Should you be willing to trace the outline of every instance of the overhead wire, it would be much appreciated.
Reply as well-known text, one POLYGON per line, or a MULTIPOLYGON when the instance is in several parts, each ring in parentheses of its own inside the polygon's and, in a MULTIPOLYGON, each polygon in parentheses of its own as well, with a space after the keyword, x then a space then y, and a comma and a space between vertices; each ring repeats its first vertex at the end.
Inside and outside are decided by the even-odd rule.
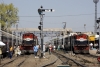
MULTIPOLYGON (((73 16, 80 16, 89 15, 93 15, 95 13, 91 13, 89 14, 83 14, 71 15, 65 15, 53 16, 44 16, 47 17, 60 17, 73 16)), ((21 17, 41 17, 39 16, 18 16, 21 17)), ((28 22, 32 22, 34 21, 28 21, 28 22)), ((36 22, 34 22, 34 23, 38 23, 36 22)), ((100 14, 99 12, 98 14, 100 14)), ((21 21, 21 20, 20 19, 20 21, 21 21)), ((24 21, 25 21, 25 20, 24 19, 24 21)), ((51 22, 50 23, 51 25, 51 22)), ((54 25, 54 22, 53 23, 54 25)), ((57 23, 58 23, 58 22, 57 21, 57 23)), ((26 21, 26 22, 27 22, 27 21, 26 21)))
MULTIPOLYGON (((47 17, 61 17, 72 16, 86 16, 84 15, 88 16, 86 15, 92 15, 96 13, 90 13, 91 14, 83 14, 71 15, 65 15, 53 16, 44 16, 47 17)), ((21 17, 41 17, 39 16, 18 16, 21 17)), ((96 14, 100 14, 100 13, 98 13, 96 14)))
MULTIPOLYGON (((44 16, 47 17, 60 17, 71 16, 78 16, 89 15, 93 15, 95 13, 90 13, 92 14, 84 14, 72 15, 66 15, 54 16, 44 16)), ((38 16, 22 16, 25 17, 40 17, 38 16)), ((74 29, 78 29, 80 28, 76 28, 74 29)), ((99 12, 98 14, 100 14, 99 12)), ((21 15, 20 17, 22 17, 21 15)), ((91 27, 93 27, 92 25, 91 27)), ((50 24, 51 24, 51 23, 50 22, 50 24)), ((53 24, 54 24, 54 23, 53 22, 53 24)))

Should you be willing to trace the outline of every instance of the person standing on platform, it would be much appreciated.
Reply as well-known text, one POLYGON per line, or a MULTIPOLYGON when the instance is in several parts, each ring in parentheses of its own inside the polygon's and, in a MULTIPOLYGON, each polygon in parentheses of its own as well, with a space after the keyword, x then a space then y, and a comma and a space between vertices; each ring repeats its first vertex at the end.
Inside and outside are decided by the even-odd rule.
POLYGON ((1 63, 2 51, 0 47, 0 49, 0 65, 1 63))
POLYGON ((45 58, 45 44, 43 44, 43 58, 45 58))
POLYGON ((49 54, 51 54, 52 46, 50 43, 49 48, 49 54))
POLYGON ((96 44, 94 45, 97 50, 98 47, 98 43, 94 43, 96 44))
POLYGON ((20 46, 18 45, 15 51, 15 54, 18 58, 19 54, 20 56, 21 54, 20 46))
POLYGON ((13 48, 14 47, 10 46, 10 51, 9 49, 10 56, 10 60, 12 58, 13 48))
POLYGON ((56 46, 54 44, 53 49, 54 51, 56 47, 56 46))
POLYGON ((93 48, 93 43, 91 43, 89 44, 91 51, 93 48))
POLYGON ((33 49, 35 57, 35 58, 39 58, 37 56, 38 48, 38 47, 35 43, 35 47, 34 45, 33 49))
POLYGON ((37 47, 38 45, 38 50, 37 55, 40 56, 41 54, 41 47, 38 43, 37 47))
POLYGON ((59 44, 57 50, 60 50, 60 46, 59 44))

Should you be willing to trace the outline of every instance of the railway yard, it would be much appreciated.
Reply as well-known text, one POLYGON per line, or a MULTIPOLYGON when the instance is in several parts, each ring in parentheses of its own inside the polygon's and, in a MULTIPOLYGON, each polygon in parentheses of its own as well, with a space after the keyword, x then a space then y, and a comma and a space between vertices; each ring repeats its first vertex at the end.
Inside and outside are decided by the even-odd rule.
POLYGON ((13 57, 12 59, 6 58, 5 58, 1 60, 1 64, 0 67, 43 67, 48 65, 49 64, 54 63, 52 62, 57 61, 57 57, 56 57, 53 55, 49 55, 49 52, 48 54, 47 52, 45 57, 47 58, 35 58, 33 54, 21 56, 17 57, 13 57))
POLYGON ((50 1, 45 0, 37 1, 39 0, 30 1, 32 0, 28 1, 9 0, 0 0, 2 1, 0 4, 0 67, 100 67, 100 17, 98 17, 97 18, 97 13, 98 15, 99 16, 100 12, 97 12, 97 2, 98 4, 99 0, 93 0, 93 1, 95 4, 95 12, 96 13, 92 12, 93 8, 94 9, 91 2, 86 0, 79 1, 81 0, 72 0, 74 1, 68 0, 58 0, 60 1, 48 0, 50 1), (52 12, 52 14, 45 14, 45 12, 52 12), (95 17, 93 20, 94 13, 95 15, 95 17), (50 8, 49 10, 48 8, 49 6, 50 8), (51 9, 52 8, 56 8, 54 9, 51 9), (55 10, 55 9, 56 9, 56 13, 55 10), (95 23, 94 25, 92 24, 95 23), (93 30, 94 27, 94 32, 93 30), (48 1, 48 5, 47 3, 48 1), (52 2, 52 6, 51 4, 52 2), (82 5, 83 3, 83 7, 82 5), (31 13, 32 11, 32 15, 31 13), (63 27, 62 25, 63 23, 63 27))
POLYGON ((12 59, 7 58, 1 59, 1 63, 0 67, 60 67, 58 66, 62 67, 60 66, 71 67, 99 67, 100 66, 100 62, 97 61, 97 56, 88 54, 74 54, 70 52, 66 53, 65 53, 61 50, 57 51, 59 50, 54 50, 56 51, 52 51, 52 54, 49 54, 49 52, 46 52, 45 58, 35 58, 33 54, 25 55, 23 55, 16 57, 14 55, 12 59))

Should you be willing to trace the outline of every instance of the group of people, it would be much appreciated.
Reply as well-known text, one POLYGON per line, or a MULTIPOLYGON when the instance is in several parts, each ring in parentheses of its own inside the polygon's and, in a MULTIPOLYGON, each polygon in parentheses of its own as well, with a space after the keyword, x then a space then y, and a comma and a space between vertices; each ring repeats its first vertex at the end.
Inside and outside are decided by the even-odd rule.
POLYGON ((16 56, 20 55, 21 53, 19 45, 17 46, 13 46, 15 47, 10 46, 8 51, 7 52, 8 57, 11 59, 14 53, 15 57, 16 56))
POLYGON ((91 51, 93 48, 98 49, 98 44, 96 42, 95 44, 91 43, 89 44, 91 51))
MULTIPOLYGON (((21 56, 21 52, 19 44, 18 46, 14 46, 14 48, 11 46, 9 49, 8 53, 8 57, 11 59, 13 55, 13 54, 18 57, 20 54, 21 56)), ((40 45, 34 45, 33 50, 35 57, 35 58, 39 58, 40 53, 41 49, 40 50, 40 45)), ((43 57, 46 58, 44 57, 45 53, 45 45, 43 45, 43 57)))
MULTIPOLYGON (((19 44, 18 46, 13 46, 15 47, 12 46, 11 45, 7 51, 7 55, 10 59, 14 56, 12 55, 19 57, 17 56, 21 55, 21 52, 19 44)), ((33 46, 33 50, 35 57, 36 58, 40 58, 38 57, 42 54, 40 53, 43 53, 43 58, 45 58, 45 52, 46 48, 45 50, 45 44, 43 44, 43 51, 41 51, 41 45, 35 45, 33 46)), ((53 46, 49 45, 49 54, 51 54, 52 47, 53 46)), ((0 54, 2 54, 2 50, 0 50, 0 54)), ((55 46, 54 49, 55 51, 55 46)))

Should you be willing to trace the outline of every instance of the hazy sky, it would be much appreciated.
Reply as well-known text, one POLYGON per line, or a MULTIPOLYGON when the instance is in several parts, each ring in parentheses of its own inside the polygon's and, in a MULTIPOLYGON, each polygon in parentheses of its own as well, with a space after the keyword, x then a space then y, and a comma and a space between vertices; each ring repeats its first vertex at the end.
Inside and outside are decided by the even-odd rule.
MULTIPOLYGON (((14 3, 13 4, 17 9, 18 7, 19 12, 18 15, 20 19, 19 20, 19 27, 22 28, 38 28, 40 19, 38 12, 37 13, 38 7, 39 9, 41 5, 42 5, 44 9, 53 9, 56 11, 54 12, 44 12, 45 15, 44 20, 44 28, 62 28, 64 24, 61 22, 65 22, 67 23, 66 27, 68 28, 72 28, 73 31, 85 31, 84 26, 85 23, 86 25, 86 31, 94 31, 94 25, 95 13, 94 15, 95 11, 95 5, 93 1, 94 0, 0 0, 1 4, 3 2, 6 4, 14 3)), ((98 13, 98 17, 100 17, 100 3, 99 1, 97 5, 98 7, 97 11, 98 13)))
MULTIPOLYGON (((37 28, 37 27, 39 24, 40 18, 38 13, 37 10, 42 5, 44 9, 53 9, 56 11, 54 12, 44 12, 45 15, 44 20, 44 28, 62 28, 63 24, 62 22, 67 22, 67 28, 72 28, 73 31, 84 31, 84 24, 86 24, 86 30, 89 31, 94 31, 94 22, 95 4, 94 5, 93 0, 1 0, 1 2, 5 2, 3 3, 8 4, 13 3, 16 8, 18 8, 19 12, 18 15, 20 19, 19 20, 19 27, 26 28, 37 28), (52 17, 47 17, 50 16, 52 17)), ((100 13, 100 2, 98 2, 98 13, 100 13)), ((98 17, 100 17, 100 14, 98 14, 98 17)))

